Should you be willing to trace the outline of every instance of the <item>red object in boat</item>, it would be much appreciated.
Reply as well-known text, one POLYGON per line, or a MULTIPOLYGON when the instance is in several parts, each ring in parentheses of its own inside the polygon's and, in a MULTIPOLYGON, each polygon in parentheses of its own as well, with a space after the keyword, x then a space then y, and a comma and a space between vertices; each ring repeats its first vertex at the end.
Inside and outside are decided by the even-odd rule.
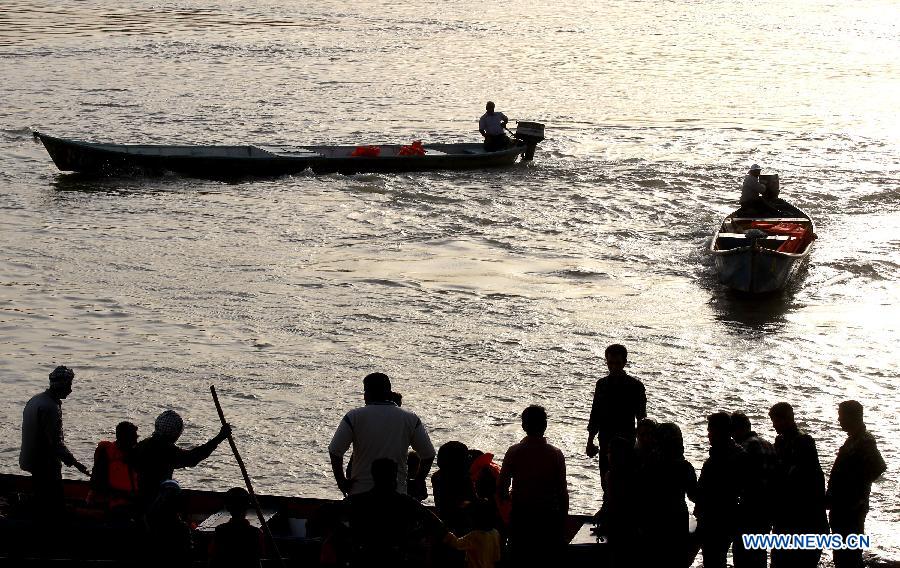
POLYGON ((783 243, 777 250, 778 252, 793 253, 797 253, 805 249, 808 243, 813 237, 809 227, 802 224, 790 222, 778 222, 754 221, 750 223, 750 228, 760 229, 769 234, 790 236, 791 238, 783 243))
POLYGON ((381 149, 379 146, 364 145, 362 146, 357 146, 351 154, 351 157, 379 157, 381 149))

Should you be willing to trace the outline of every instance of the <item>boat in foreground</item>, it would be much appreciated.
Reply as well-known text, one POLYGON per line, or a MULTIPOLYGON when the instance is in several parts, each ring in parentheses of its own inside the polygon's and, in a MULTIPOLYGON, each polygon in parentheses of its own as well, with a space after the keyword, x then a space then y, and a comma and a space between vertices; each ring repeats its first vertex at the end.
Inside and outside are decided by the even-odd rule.
MULTIPOLYGON (((87 481, 63 480, 69 521, 62 530, 47 531, 49 527, 63 528, 60 524, 31 518, 29 503, 32 497, 31 476, 0 473, 0 566, 103 566, 108 568, 139 565, 142 548, 141 534, 125 525, 111 523, 104 519, 102 510, 91 508, 85 503, 90 486, 87 481)), ((328 519, 334 519, 338 501, 323 499, 274 496, 258 496, 259 503, 281 555, 289 565, 316 566, 335 565, 325 561, 322 551, 327 532, 328 519)), ((194 566, 207 566, 207 550, 216 526, 228 520, 228 514, 223 510, 224 493, 184 489, 183 494, 183 519, 193 527, 194 566)), ((606 550, 591 533, 592 518, 584 515, 570 515, 567 524, 569 544, 559 566, 603 566, 606 550)), ((251 512, 247 519, 256 526, 260 526, 255 513, 251 512)), ((263 565, 281 566, 276 558, 264 561, 263 565)))
POLYGON ((317 174, 339 173, 344 174, 379 172, 407 172, 441 170, 465 170, 513 165, 521 155, 523 161, 531 161, 537 144, 543 140, 544 124, 531 122, 519 122, 511 145, 507 149, 486 152, 482 143, 461 143, 364 146, 303 146, 299 147, 200 145, 139 145, 90 142, 56 137, 34 131, 34 137, 44 145, 59 170, 98 175, 157 175, 169 172, 194 177, 213 178, 294 175, 308 169, 317 174))
POLYGON ((812 245, 816 237, 814 223, 806 213, 782 200, 776 200, 749 207, 743 206, 727 216, 713 236, 710 248, 720 283, 736 291, 753 294, 775 292, 783 289, 791 279, 803 260, 809 256, 812 245))

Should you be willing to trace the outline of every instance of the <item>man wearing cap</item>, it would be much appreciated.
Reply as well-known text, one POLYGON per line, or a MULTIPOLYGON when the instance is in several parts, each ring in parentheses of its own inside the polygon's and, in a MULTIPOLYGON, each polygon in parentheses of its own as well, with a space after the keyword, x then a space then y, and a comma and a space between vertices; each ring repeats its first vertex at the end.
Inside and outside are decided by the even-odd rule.
POLYGON ((152 435, 138 443, 135 452, 134 464, 138 474, 138 486, 140 502, 145 508, 152 504, 158 493, 161 483, 172 478, 175 469, 194 467, 211 455, 218 445, 230 435, 231 429, 229 425, 223 425, 217 435, 202 445, 189 449, 184 449, 175 445, 183 430, 183 421, 179 414, 172 410, 167 410, 157 417, 152 435))
MULTIPOLYGON (((423 487, 435 455, 435 451, 426 429, 417 415, 397 406, 391 399, 391 385, 389 377, 382 373, 372 373, 364 378, 364 392, 365 406, 350 411, 342 419, 329 446, 329 451, 333 472, 338 486, 344 495, 363 493, 375 487, 371 472, 373 461, 382 458, 389 458, 397 464, 397 490, 401 493, 407 493, 407 457, 410 446, 416 451, 422 461, 413 486, 423 487), (352 445, 353 449, 351 460, 351 476, 348 480, 344 471, 343 456, 352 445)), ((413 495, 423 500, 426 495, 413 495)))
POLYGON ((21 454, 19 462, 22 469, 31 473, 37 509, 42 513, 59 514, 63 508, 62 464, 75 468, 86 475, 90 475, 90 471, 74 457, 65 445, 62 421, 62 401, 72 392, 73 370, 64 366, 58 366, 49 374, 50 388, 28 400, 23 413, 21 454))
POLYGON ((749 170, 743 181, 742 190, 740 201, 740 205, 748 205, 760 202, 760 197, 769 200, 777 198, 777 192, 770 191, 764 183, 760 182, 761 167, 757 164, 752 164, 749 170))

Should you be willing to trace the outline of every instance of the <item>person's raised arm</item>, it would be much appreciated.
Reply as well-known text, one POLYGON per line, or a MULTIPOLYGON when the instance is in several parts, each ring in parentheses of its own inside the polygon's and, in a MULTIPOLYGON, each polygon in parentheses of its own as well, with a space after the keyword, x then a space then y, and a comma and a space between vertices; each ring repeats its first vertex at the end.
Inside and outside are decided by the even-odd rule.
POLYGON ((176 447, 174 457, 173 464, 176 469, 194 467, 204 460, 208 458, 221 442, 228 438, 231 433, 231 425, 225 424, 215 436, 204 444, 188 450, 176 447))

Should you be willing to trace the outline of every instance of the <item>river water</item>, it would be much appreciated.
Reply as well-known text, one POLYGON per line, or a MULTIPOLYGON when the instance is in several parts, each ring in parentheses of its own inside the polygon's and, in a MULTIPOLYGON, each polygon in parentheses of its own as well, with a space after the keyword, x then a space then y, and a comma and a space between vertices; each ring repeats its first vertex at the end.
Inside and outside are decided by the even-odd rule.
MULTIPOLYGON (((215 382, 259 492, 337 498, 325 448, 343 413, 361 402, 361 377, 377 369, 390 374, 407 407, 421 415, 437 445, 454 438, 499 455, 522 436, 516 415, 529 403, 545 404, 550 416, 549 439, 565 452, 574 512, 593 512, 599 505, 599 475, 583 451, 593 383, 604 374, 603 348, 614 341, 629 346, 631 373, 645 381, 651 417, 681 424, 689 458, 699 470, 706 456, 705 415, 716 410, 745 410, 764 437, 774 436, 765 414, 772 403, 788 400, 816 440, 826 474, 844 437, 835 420, 838 401, 859 399, 890 469, 874 486, 868 526, 876 557, 899 560, 900 399, 897 394, 900 280, 900 5, 891 0, 847 3, 826 0, 667 2, 633 0, 492 5, 473 2, 238 2, 230 0, 143 3, 93 0, 44 3, 6 0, 0 3, 0 403, 0 470, 16 472, 21 408, 57 363, 75 367, 78 379, 65 407, 68 446, 84 461, 121 419, 133 419, 147 436, 159 411, 173 407, 186 417, 185 443, 198 443, 215 433, 217 420, 207 387, 215 382), (463 173, 293 177, 225 183, 173 177, 88 179, 58 172, 31 132, 114 142, 303 144, 478 140, 476 120, 489 98, 512 119, 544 122, 548 134, 531 165, 463 173), (782 178, 782 196, 812 214, 819 238, 808 263, 785 294, 759 301, 733 297, 718 286, 707 249, 715 225, 736 206, 741 178, 752 161, 782 178)), ((227 488, 241 481, 225 446, 201 466, 178 475, 190 487, 227 488)))

